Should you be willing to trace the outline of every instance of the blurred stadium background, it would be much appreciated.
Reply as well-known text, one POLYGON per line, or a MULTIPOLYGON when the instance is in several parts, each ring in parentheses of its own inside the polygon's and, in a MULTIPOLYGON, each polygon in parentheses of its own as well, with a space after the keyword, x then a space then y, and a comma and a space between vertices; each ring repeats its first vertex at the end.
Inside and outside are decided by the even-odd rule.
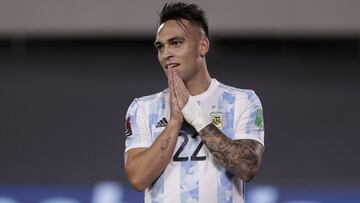
MULTIPOLYGON (((143 202, 143 194, 135 191, 129 186, 123 170, 124 132, 124 117, 128 106, 134 98, 160 91, 166 87, 166 79, 158 63, 153 43, 157 25, 157 16, 165 1, 116 0, 64 0, 60 1, 38 0, 0 0, 0 203, 100 203, 143 202)), ((198 4, 208 12, 211 40, 211 48, 207 58, 209 70, 212 76, 227 84, 256 91, 263 103, 266 129, 266 151, 262 167, 255 179, 246 186, 246 198, 248 203, 351 203, 360 202, 360 135, 358 131, 360 110, 360 0, 323 0, 307 1, 267 0, 212 1, 198 0, 198 4)))

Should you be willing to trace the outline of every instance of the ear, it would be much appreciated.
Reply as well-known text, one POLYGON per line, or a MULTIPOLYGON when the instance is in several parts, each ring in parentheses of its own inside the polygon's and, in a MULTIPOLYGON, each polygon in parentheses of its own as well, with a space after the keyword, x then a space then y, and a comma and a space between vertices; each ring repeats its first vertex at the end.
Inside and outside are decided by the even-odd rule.
POLYGON ((200 43, 200 56, 203 57, 205 56, 209 49, 209 39, 206 37, 202 37, 200 43))

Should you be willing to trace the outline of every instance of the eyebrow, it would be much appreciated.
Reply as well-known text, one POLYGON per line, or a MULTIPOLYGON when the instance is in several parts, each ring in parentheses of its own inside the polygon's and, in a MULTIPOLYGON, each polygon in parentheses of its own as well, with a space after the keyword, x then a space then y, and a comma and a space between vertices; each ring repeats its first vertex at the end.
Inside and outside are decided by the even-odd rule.
MULTIPOLYGON (((174 37, 172 38, 171 38, 166 41, 171 42, 178 40, 185 40, 185 38, 183 37, 174 37)), ((160 45, 164 44, 158 41, 155 41, 154 44, 154 46, 160 45)))

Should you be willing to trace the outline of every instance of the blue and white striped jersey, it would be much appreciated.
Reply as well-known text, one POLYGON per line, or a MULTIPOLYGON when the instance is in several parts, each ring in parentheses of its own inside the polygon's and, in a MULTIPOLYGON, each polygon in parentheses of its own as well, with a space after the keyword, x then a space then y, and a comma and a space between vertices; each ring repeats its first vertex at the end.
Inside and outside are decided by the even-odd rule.
MULTIPOLYGON (((173 158, 168 165, 165 170, 152 186, 146 189, 145 194, 145 202, 172 203, 240 203, 244 202, 244 184, 242 180, 228 172, 221 165, 216 162, 211 154, 201 140, 194 128, 191 126, 184 124, 179 134, 179 137, 173 154, 173 158)), ((200 105, 203 111, 222 132, 231 139, 252 139, 257 141, 264 145, 264 128, 262 108, 261 103, 254 91, 239 89, 222 84, 215 79, 213 79, 207 91, 199 95, 194 96, 197 101, 200 105)), ((166 127, 166 124, 170 117, 169 96, 169 91, 167 89, 159 93, 135 99, 129 107, 126 117, 126 134, 127 136, 125 153, 132 148, 145 147, 149 147, 166 127)))

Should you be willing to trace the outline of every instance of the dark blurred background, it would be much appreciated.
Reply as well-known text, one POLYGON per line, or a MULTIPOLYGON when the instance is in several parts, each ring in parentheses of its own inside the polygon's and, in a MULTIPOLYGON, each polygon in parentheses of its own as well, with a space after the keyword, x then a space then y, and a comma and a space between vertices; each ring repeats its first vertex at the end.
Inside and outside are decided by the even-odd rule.
MULTIPOLYGON (((124 119, 127 108, 134 98, 158 92, 166 88, 167 80, 157 60, 157 54, 153 45, 157 24, 157 15, 165 1, 152 2, 102 1, 51 2, 38 0, 32 3, 21 1, 1 1, 0 6, 0 198, 14 199, 19 202, 39 202, 53 194, 71 197, 79 202, 96 202, 94 187, 100 183, 119 192, 113 195, 113 200, 97 200, 105 203, 142 201, 141 193, 135 192, 129 185, 123 170, 124 134, 124 119), (31 191, 40 195, 17 195, 18 191, 31 191)), ((266 153, 259 173, 249 185, 249 192, 265 191, 264 196, 271 194, 277 198, 274 202, 290 202, 295 199, 323 202, 334 200, 344 199, 343 194, 352 198, 341 202, 356 202, 360 197, 360 155, 358 126, 360 111, 360 16, 358 12, 360 3, 356 1, 318 1, 314 3, 279 1, 270 2, 264 1, 225 1, 221 3, 199 1, 200 6, 208 11, 211 40, 211 48, 206 60, 211 76, 228 85, 255 90, 262 102, 264 108, 266 153), (322 191, 328 199, 300 194, 310 194, 309 190, 322 191)), ((252 198, 249 194, 249 202, 265 202, 252 198)))

